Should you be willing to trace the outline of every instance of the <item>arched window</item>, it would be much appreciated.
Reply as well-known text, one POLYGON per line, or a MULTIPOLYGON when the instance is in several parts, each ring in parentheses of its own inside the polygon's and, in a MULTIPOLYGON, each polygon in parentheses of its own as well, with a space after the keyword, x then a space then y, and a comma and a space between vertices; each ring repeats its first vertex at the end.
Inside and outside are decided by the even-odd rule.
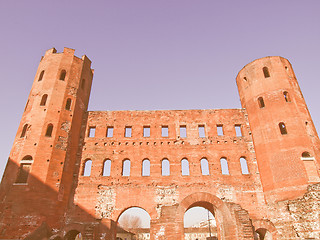
POLYGON ((287 102, 291 102, 291 100, 288 92, 286 91, 283 92, 283 93, 285 101, 287 102))
POLYGON ((39 76, 38 81, 41 81, 43 78, 45 70, 44 72, 44 70, 42 71, 41 72, 39 76))
POLYGON ((48 124, 45 136, 47 137, 51 137, 52 136, 53 126, 52 124, 48 124))
POLYGON ((48 95, 46 94, 44 94, 41 99, 40 106, 45 106, 46 104, 47 99, 48 95))
POLYGON ((210 175, 209 166, 208 160, 206 158, 202 158, 200 162, 202 175, 210 175))
POLYGON ((66 76, 66 70, 61 70, 61 71, 59 79, 60 80, 64 81, 66 76))
POLYGON ((111 160, 108 159, 104 161, 103 170, 103 176, 110 176, 111 172, 111 160))
POLYGON ((65 110, 66 108, 66 110, 70 110, 71 108, 71 102, 72 102, 70 98, 68 98, 66 102, 65 110))
POLYGON ((162 176, 169 176, 170 174, 170 163, 168 159, 163 159, 162 162, 161 167, 162 165, 162 176))
POLYGON ((21 133, 20 138, 21 138, 25 137, 28 126, 28 124, 25 124, 21 133))
POLYGON ((228 163, 226 158, 221 158, 220 161, 222 174, 225 175, 229 175, 228 163))
POLYGON ((265 105, 264 101, 262 97, 260 97, 259 96, 258 101, 259 108, 264 108, 265 106, 265 105))
POLYGON ((249 172, 247 162, 245 158, 243 157, 240 158, 240 162, 242 173, 242 174, 247 175, 245 174, 249 174, 249 172))
POLYGON ((130 176, 130 170, 131 164, 130 160, 127 159, 123 161, 122 174, 122 176, 130 176))
POLYGON ((305 152, 302 153, 302 158, 311 158, 312 157, 310 153, 305 151, 305 152))
POLYGON ((182 159, 181 162, 181 167, 182 175, 185 176, 190 175, 189 167, 189 163, 187 159, 182 159))
POLYGON ((264 67, 263 70, 264 76, 265 78, 269 78, 270 76, 270 75, 269 71, 267 67, 264 67))
POLYGON ((143 160, 142 165, 142 176, 150 176, 150 161, 148 159, 144 159, 146 160, 143 160))
POLYGON ((282 122, 279 123, 279 128, 282 135, 283 135, 287 134, 287 130, 285 124, 282 122))
POLYGON ((15 183, 27 183, 27 181, 31 167, 33 160, 31 156, 30 155, 26 155, 20 162, 20 164, 17 177, 15 183))
POLYGON ((83 171, 83 176, 90 176, 91 174, 92 160, 89 159, 85 161, 83 171))

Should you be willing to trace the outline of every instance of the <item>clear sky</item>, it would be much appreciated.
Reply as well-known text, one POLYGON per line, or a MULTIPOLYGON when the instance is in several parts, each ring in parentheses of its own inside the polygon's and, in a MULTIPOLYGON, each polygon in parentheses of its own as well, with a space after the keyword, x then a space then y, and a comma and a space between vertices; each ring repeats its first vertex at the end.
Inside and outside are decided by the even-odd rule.
POLYGON ((292 64, 315 124, 318 130, 320 126, 319 94, 320 46, 320 0, 284 0, 270 1, 244 0, 240 1, 188 0, 109 0, 93 1, 71 0, 65 1, 1 0, 0 5, 0 70, 1 74, 0 103, 1 108, 0 171, 1 176, 7 160, 34 77, 41 57, 47 49, 54 47, 60 52, 66 47, 75 48, 77 57, 85 54, 91 59, 95 74, 90 101, 89 110, 133 110, 239 108, 240 104, 235 79, 236 75, 244 65, 258 58, 275 55, 279 55, 288 59, 292 64))

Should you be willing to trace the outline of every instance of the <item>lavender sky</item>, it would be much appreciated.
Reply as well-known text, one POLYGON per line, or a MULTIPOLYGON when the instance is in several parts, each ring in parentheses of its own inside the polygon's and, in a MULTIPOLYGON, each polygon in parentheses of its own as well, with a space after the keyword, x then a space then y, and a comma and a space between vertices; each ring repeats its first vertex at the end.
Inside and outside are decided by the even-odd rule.
POLYGON ((189 0, 154 0, 52 1, 10 1, 1 0, 0 5, 0 63, 1 77, 0 100, 1 111, 0 166, 0 177, 4 169, 37 68, 41 57, 47 49, 54 47, 60 52, 66 47, 75 48, 77 56, 87 55, 92 61, 95 72, 90 101, 89 110, 136 110, 181 109, 241 108, 235 78, 242 67, 255 59, 267 56, 279 55, 288 59, 292 64, 315 124, 318 130, 320 126, 319 94, 320 48, 320 1, 283 0, 271 1, 243 0, 239 1, 189 0))

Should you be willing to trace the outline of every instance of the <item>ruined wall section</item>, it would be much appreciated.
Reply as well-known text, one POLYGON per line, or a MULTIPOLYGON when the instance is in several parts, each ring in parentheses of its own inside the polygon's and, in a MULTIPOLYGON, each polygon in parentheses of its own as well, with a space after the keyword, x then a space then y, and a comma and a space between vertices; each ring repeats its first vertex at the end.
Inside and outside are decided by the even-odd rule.
POLYGON ((89 112, 85 142, 82 152, 82 158, 80 174, 74 198, 74 204, 84 209, 97 219, 110 218, 116 221, 122 211, 131 206, 139 206, 145 209, 150 214, 152 219, 160 218, 162 206, 173 206, 193 192, 208 192, 227 202, 237 203, 250 212, 253 217, 260 218, 263 211, 258 211, 259 206, 263 206, 263 195, 249 127, 244 109, 230 109, 228 110, 193 110, 171 111, 127 111, 89 112), (170 176, 161 176, 161 163, 162 159, 168 159, 170 163, 170 176), (190 176, 181 176, 181 162, 184 158, 189 160, 190 176), (203 157, 209 161, 210 175, 202 175, 200 161, 203 157), (150 176, 142 176, 142 162, 145 158, 150 160, 150 176), (228 160, 229 175, 222 175, 221 170, 220 159, 224 157, 228 160), (123 161, 127 159, 131 161, 130 176, 122 176, 123 161), (242 174, 240 163, 240 157, 246 157, 250 174, 242 174), (111 171, 110 176, 103 176, 104 160, 111 160, 111 171), (91 176, 83 176, 86 160, 92 160, 91 176), (180 137, 180 126, 186 126, 187 132, 187 138, 180 137), (161 132, 162 125, 168 127, 169 132, 168 137, 162 137, 161 132), (126 125, 132 129, 132 137, 124 137, 126 125), (205 137, 199 137, 198 126, 205 126, 205 137), (150 137, 143 137, 143 130, 145 126, 150 127, 150 137), (113 137, 106 137, 107 127, 113 127, 113 137), (242 136, 236 136, 235 125, 241 126, 242 136), (217 125, 223 125, 223 136, 218 136, 217 125), (95 128, 95 136, 89 137, 89 128, 95 128))

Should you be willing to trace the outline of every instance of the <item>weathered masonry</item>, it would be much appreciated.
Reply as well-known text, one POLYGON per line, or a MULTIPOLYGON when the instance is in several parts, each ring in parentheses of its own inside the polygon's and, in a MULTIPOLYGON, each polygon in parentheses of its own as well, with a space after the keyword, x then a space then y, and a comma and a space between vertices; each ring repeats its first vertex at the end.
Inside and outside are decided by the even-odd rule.
POLYGON ((142 111, 87 111, 93 75, 90 61, 85 55, 81 58, 74 56, 74 50, 67 48, 60 54, 54 49, 48 50, 40 62, 3 177, 0 190, 0 239, 75 239, 80 232, 83 239, 116 239, 117 222, 122 212, 131 207, 139 207, 147 211, 151 218, 150 239, 184 239, 183 215, 190 207, 201 206, 211 211, 217 222, 217 237, 222 240, 247 239, 320 239, 320 200, 319 167, 320 148, 319 139, 296 78, 289 61, 281 57, 268 57, 256 60, 243 67, 236 79, 242 105, 241 109, 142 111))

